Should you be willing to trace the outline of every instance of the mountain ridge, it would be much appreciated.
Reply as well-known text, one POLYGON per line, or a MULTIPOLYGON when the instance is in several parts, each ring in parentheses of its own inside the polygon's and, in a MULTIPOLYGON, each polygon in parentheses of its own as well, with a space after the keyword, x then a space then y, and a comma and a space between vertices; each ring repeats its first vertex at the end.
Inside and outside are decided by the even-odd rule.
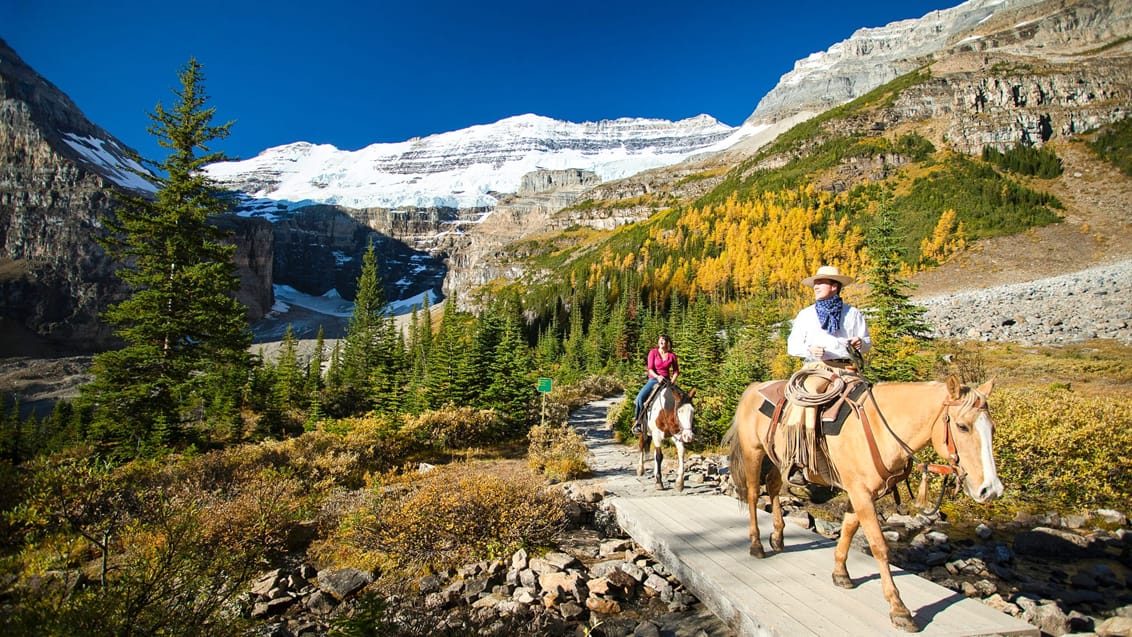
MULTIPOLYGON (((350 154, 349 159, 396 149, 385 164, 407 168, 390 173, 409 185, 416 198, 363 199, 361 195, 329 195, 336 180, 381 194, 371 166, 356 168, 360 181, 343 160, 319 168, 279 200, 250 201, 241 214, 269 218, 292 251, 275 269, 276 283, 305 282, 304 291, 316 295, 349 280, 368 235, 382 233, 396 269, 387 279, 402 283, 397 292, 415 296, 432 280, 408 281, 437 262, 449 266, 446 291, 524 275, 524 267, 511 260, 510 243, 539 232, 554 232, 575 226, 607 231, 702 197, 786 126, 805 120, 809 112, 798 112, 769 125, 726 126, 705 115, 674 122, 632 118, 577 124, 524 114, 479 127, 347 151, 302 142, 261 152, 261 163, 296 164, 302 156, 350 154), (439 196, 425 187, 430 176, 455 174, 462 169, 466 180, 449 183, 439 196), (445 169, 446 153, 436 147, 438 140, 467 153, 445 169), (517 147, 508 149, 490 145, 503 127, 517 147), (337 268, 329 275, 308 279, 311 262, 337 268), (537 141, 544 130, 567 131, 553 142, 537 141), (574 159, 549 159, 548 152, 566 149, 574 159), (659 165, 648 169, 641 157, 659 165), (494 181, 476 181, 485 173, 494 181)), ((913 59, 937 74, 915 90, 896 97, 897 105, 861 128, 850 122, 835 125, 881 137, 914 127, 938 145, 961 146, 966 153, 987 143, 1004 145, 1028 139, 1041 144, 1120 117, 1130 102, 1125 60, 1128 56, 1129 0, 1033 0, 1017 1, 970 0, 954 10, 1003 9, 976 21, 977 33, 957 31, 931 40, 945 45, 933 60, 913 59), (1069 57, 1070 63, 1032 63, 1032 52, 1069 57), (1104 54, 1089 53, 1089 47, 1105 47, 1104 54)), ((97 225, 93 215, 84 230, 58 235, 43 215, 16 213, 5 218, 6 257, 26 260, 31 248, 57 259, 57 271, 82 269, 100 254, 83 243, 97 225)), ((72 163, 60 162, 56 174, 61 177, 88 172, 104 180, 99 129, 89 122, 83 127, 46 133, 68 138, 52 152, 72 163)), ((891 168, 882 155, 866 170, 863 162, 838 165, 822 187, 846 188, 863 175, 882 175, 891 168)), ((266 164, 261 172, 242 179, 243 191, 270 195, 286 170, 266 164)), ((73 118, 69 98, 40 106, 73 118)), ((105 206, 109 185, 104 182, 89 193, 105 206)), ((56 325, 75 319, 41 314, 34 321, 56 325)), ((14 85, 50 85, 30 72, 14 85)), ((813 142, 847 132, 818 128, 813 142)), ((51 187, 15 195, 50 198, 51 187)), ((10 287, 12 298, 26 298, 26 288, 10 287)), ((876 39, 885 27, 858 31, 876 39)), ((89 309, 85 320, 94 322, 98 310, 89 309)), ((104 295, 75 292, 88 300, 104 295)), ((83 215, 99 208, 83 204, 83 215)))
POLYGON ((493 123, 391 143, 375 143, 354 151, 303 142, 268 148, 252 159, 208 165, 207 172, 224 186, 257 198, 301 205, 310 202, 356 208, 435 208, 471 209, 495 206, 500 194, 517 192, 523 175, 540 170, 582 169, 595 173, 603 180, 615 179, 655 167, 676 163, 692 155, 725 148, 748 132, 728 126, 705 114, 677 121, 634 118, 575 123, 529 114, 507 118, 493 123))

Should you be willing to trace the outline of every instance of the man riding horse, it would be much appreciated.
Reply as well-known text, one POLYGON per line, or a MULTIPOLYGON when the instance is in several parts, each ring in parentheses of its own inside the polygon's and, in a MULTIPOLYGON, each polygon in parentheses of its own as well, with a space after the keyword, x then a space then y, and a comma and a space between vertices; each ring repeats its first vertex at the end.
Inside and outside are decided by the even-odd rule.
MULTIPOLYGON (((787 354, 804 359, 803 371, 798 375, 806 393, 816 395, 826 390, 832 377, 839 377, 845 373, 858 371, 852 359, 871 348, 871 340, 864 316, 858 309, 845 303, 840 295, 842 289, 853 282, 853 278, 841 274, 837 266, 820 266, 815 274, 802 280, 801 285, 813 287, 815 303, 801 310, 795 318, 787 343, 787 354)), ((815 457, 807 451, 808 446, 804 441, 813 439, 817 421, 818 404, 795 411, 784 425, 788 432, 787 439, 793 441, 783 452, 787 470, 797 463, 799 469, 814 469, 806 466, 815 457)), ((800 483, 801 474, 795 474, 790 481, 800 483)))

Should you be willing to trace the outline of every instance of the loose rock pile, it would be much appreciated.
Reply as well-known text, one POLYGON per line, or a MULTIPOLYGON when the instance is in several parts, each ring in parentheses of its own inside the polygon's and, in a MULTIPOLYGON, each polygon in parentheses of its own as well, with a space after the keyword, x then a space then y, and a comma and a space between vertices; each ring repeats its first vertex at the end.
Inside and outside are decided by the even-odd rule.
POLYGON ((1115 340, 1132 345, 1132 302, 1126 290, 1132 289, 1132 260, 1036 281, 913 300, 927 311, 925 317, 938 337, 986 341, 1007 341, 1027 345, 1061 345, 1099 338, 1115 340))
MULTIPOLYGON (((611 636, 686 635, 690 637, 731 636, 732 632, 700 604, 664 567, 620 533, 610 509, 599 505, 604 494, 588 490, 572 494, 571 516, 586 526, 567 533, 556 550, 536 557, 521 549, 507 560, 483 561, 428 575, 408 584, 401 593, 384 597, 386 622, 427 632, 493 635, 572 635, 611 636)), ((326 634, 335 621, 363 612, 366 594, 376 586, 373 573, 352 569, 319 571, 308 563, 294 568, 276 569, 263 574, 251 588, 242 606, 247 617, 260 622, 255 634, 282 637, 326 634)))

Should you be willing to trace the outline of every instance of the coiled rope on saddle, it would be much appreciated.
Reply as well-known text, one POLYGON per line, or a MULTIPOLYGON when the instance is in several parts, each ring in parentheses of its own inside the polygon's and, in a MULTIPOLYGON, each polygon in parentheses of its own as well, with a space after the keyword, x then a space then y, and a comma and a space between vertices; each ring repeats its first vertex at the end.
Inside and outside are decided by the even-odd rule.
MULTIPOLYGON (((818 476, 827 484, 840 485, 840 477, 837 470, 829 461, 823 438, 819 435, 818 426, 805 426, 801 421, 792 421, 784 424, 779 465, 785 472, 795 465, 802 468, 808 480, 818 476)), ((789 403, 805 409, 812 408, 816 409, 828 404, 839 398, 846 388, 846 382, 833 370, 821 368, 805 368, 792 375, 783 389, 784 395, 789 403), (821 379, 824 389, 819 391, 809 389, 806 385, 810 378, 821 379)))
POLYGON ((845 388, 845 381, 836 373, 827 369, 814 368, 816 369, 802 369, 792 375, 785 386, 784 395, 792 403, 806 407, 817 407, 826 404, 842 394, 845 388), (818 377, 826 380, 828 384, 824 391, 815 392, 808 389, 805 385, 806 380, 811 377, 818 377))

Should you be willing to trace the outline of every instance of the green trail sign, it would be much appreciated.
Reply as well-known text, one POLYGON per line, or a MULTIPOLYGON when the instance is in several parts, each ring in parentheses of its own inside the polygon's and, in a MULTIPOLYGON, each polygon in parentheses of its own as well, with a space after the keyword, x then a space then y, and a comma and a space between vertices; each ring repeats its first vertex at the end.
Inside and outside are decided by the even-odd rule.
POLYGON ((543 393, 548 393, 552 391, 552 378, 539 378, 537 388, 538 392, 543 393))

